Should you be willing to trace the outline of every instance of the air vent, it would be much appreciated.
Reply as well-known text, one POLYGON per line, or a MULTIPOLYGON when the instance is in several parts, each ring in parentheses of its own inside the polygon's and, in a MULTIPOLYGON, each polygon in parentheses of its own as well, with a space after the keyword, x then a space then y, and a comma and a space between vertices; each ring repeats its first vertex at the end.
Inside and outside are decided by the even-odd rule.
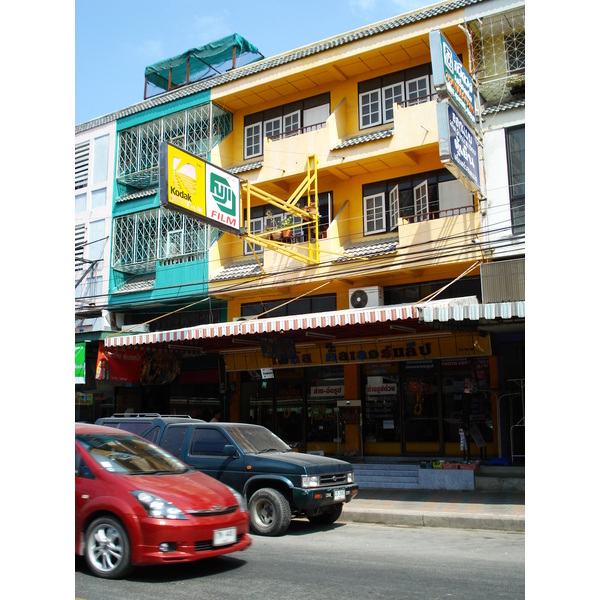
POLYGON ((365 288, 349 289, 349 301, 350 307, 355 309, 364 308, 383 306, 383 289, 380 287, 367 287, 365 288))

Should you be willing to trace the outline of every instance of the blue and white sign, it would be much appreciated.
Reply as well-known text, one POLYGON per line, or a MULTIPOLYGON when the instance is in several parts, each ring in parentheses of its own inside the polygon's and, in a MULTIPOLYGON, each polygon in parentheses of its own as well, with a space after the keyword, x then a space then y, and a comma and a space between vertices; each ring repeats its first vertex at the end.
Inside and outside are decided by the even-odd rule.
POLYGON ((437 103, 437 113, 440 159, 447 169, 473 193, 480 191, 480 177, 478 147, 477 139, 473 131, 447 100, 437 103))
POLYGON ((454 102, 471 124, 475 125, 475 100, 473 80, 446 39, 439 30, 433 30, 429 35, 432 66, 433 84, 438 95, 442 97, 449 97, 454 102))

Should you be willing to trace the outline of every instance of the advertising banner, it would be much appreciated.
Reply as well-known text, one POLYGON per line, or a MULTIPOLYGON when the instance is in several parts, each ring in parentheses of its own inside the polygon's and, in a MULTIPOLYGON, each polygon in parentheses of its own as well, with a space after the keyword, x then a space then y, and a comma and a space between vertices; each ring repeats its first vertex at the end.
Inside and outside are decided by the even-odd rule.
POLYGON ((75 343, 75 384, 85 384, 86 380, 85 357, 85 352, 86 346, 85 342, 75 343))
POLYGON ((429 35, 432 66, 433 84, 438 95, 443 98, 448 97, 454 102, 471 125, 475 125, 475 98, 473 80, 446 39, 439 30, 433 30, 429 35))
POLYGON ((240 179, 234 176, 195 155, 167 142, 162 142, 159 151, 159 197, 161 205, 194 217, 216 228, 239 235, 240 231, 240 179))
POLYGON ((439 152, 441 161, 446 167, 467 189, 473 193, 480 191, 480 174, 478 144, 475 134, 447 100, 437 103, 437 115, 439 139, 439 152))

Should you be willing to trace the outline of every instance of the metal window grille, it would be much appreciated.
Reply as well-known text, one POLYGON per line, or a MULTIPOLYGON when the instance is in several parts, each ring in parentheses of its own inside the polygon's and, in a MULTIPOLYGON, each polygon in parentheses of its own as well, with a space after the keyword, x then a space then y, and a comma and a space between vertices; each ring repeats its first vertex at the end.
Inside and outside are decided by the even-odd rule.
POLYGON ((83 270, 84 247, 85 245, 86 229, 85 224, 79 224, 75 226, 75 272, 77 273, 83 270))

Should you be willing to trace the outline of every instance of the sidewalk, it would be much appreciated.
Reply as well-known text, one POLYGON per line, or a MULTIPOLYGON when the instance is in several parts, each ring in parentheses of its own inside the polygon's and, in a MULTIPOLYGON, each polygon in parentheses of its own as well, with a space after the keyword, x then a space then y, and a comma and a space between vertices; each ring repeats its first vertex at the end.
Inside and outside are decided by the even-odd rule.
POLYGON ((377 523, 391 525, 441 527, 494 530, 525 532, 525 493, 515 492, 455 491, 447 490, 419 490, 359 489, 357 497, 345 505, 339 522, 377 523))

